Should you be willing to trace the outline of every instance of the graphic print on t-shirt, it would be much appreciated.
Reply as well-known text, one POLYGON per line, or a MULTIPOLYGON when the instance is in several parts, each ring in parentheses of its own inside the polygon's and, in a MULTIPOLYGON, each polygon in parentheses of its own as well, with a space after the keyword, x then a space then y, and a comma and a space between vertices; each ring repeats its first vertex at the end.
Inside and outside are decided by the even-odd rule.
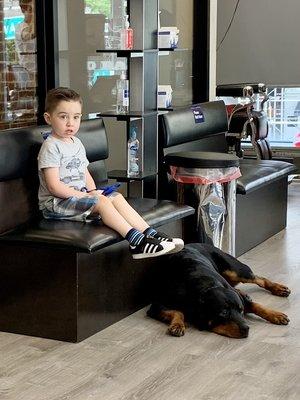
POLYGON ((77 154, 70 156, 64 156, 61 161, 60 172, 60 180, 64 183, 78 190, 85 186, 85 165, 79 157, 78 158, 77 154))

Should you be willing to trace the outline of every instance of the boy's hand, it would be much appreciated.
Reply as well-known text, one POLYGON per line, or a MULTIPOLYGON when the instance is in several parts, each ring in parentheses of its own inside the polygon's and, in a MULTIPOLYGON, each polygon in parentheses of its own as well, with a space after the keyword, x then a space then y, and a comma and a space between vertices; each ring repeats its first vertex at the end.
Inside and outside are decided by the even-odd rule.
POLYGON ((96 196, 100 196, 103 192, 103 190, 96 189, 91 191, 90 192, 89 190, 88 195, 93 196, 98 195, 96 196))

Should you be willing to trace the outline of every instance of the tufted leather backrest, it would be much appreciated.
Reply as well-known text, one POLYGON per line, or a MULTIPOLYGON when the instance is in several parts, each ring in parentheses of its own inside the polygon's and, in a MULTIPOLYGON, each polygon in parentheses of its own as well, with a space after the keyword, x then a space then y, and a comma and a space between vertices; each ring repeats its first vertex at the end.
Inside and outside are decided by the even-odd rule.
MULTIPOLYGON (((0 133, 0 233, 10 230, 34 217, 38 214, 38 199, 37 195, 38 187, 37 156, 41 145, 44 139, 42 133, 51 131, 47 125, 5 130, 0 133)), ((89 168, 96 182, 100 182, 107 179, 106 171, 104 161, 108 156, 108 143, 104 124, 101 119, 82 121, 80 130, 77 135, 83 143, 86 149, 87 155, 90 162, 89 168)))
POLYGON ((198 105, 203 113, 204 121, 199 123, 195 123, 194 113, 192 108, 186 108, 167 113, 160 116, 160 130, 161 144, 164 149, 174 146, 221 134, 224 136, 228 129, 228 124, 226 108, 223 101, 215 101, 211 102, 202 103, 198 105))

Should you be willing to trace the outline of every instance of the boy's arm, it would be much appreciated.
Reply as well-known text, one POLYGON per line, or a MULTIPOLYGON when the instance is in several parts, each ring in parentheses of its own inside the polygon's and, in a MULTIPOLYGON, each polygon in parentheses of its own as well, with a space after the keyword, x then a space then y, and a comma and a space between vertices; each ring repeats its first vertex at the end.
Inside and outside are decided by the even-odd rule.
POLYGON ((89 192, 92 191, 97 190, 96 187, 96 185, 93 178, 92 177, 88 169, 86 167, 85 179, 86 177, 86 187, 89 192))
POLYGON ((96 186, 95 182, 90 173, 88 169, 86 167, 86 186, 87 190, 93 194, 98 194, 98 196, 100 192, 100 194, 104 191, 96 189, 96 186))
POLYGON ((68 198, 73 196, 79 198, 86 197, 88 194, 84 192, 81 192, 70 187, 60 181, 59 176, 59 168, 54 167, 44 168, 42 169, 47 187, 49 191, 53 196, 64 199, 64 198, 68 198))

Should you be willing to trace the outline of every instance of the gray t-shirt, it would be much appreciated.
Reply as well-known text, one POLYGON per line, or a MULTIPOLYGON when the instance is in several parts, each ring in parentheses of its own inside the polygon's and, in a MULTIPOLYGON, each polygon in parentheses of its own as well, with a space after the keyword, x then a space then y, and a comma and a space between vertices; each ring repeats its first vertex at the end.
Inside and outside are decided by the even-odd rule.
POLYGON ((54 198, 47 188, 42 168, 58 167, 60 180, 67 185, 77 190, 80 190, 86 186, 86 181, 85 177, 86 169, 89 163, 87 158, 85 149, 81 141, 77 137, 72 137, 73 143, 63 141, 54 137, 50 134, 41 147, 38 157, 38 168, 40 184, 38 196, 39 198, 39 207, 42 211, 45 208, 44 204, 54 198))

